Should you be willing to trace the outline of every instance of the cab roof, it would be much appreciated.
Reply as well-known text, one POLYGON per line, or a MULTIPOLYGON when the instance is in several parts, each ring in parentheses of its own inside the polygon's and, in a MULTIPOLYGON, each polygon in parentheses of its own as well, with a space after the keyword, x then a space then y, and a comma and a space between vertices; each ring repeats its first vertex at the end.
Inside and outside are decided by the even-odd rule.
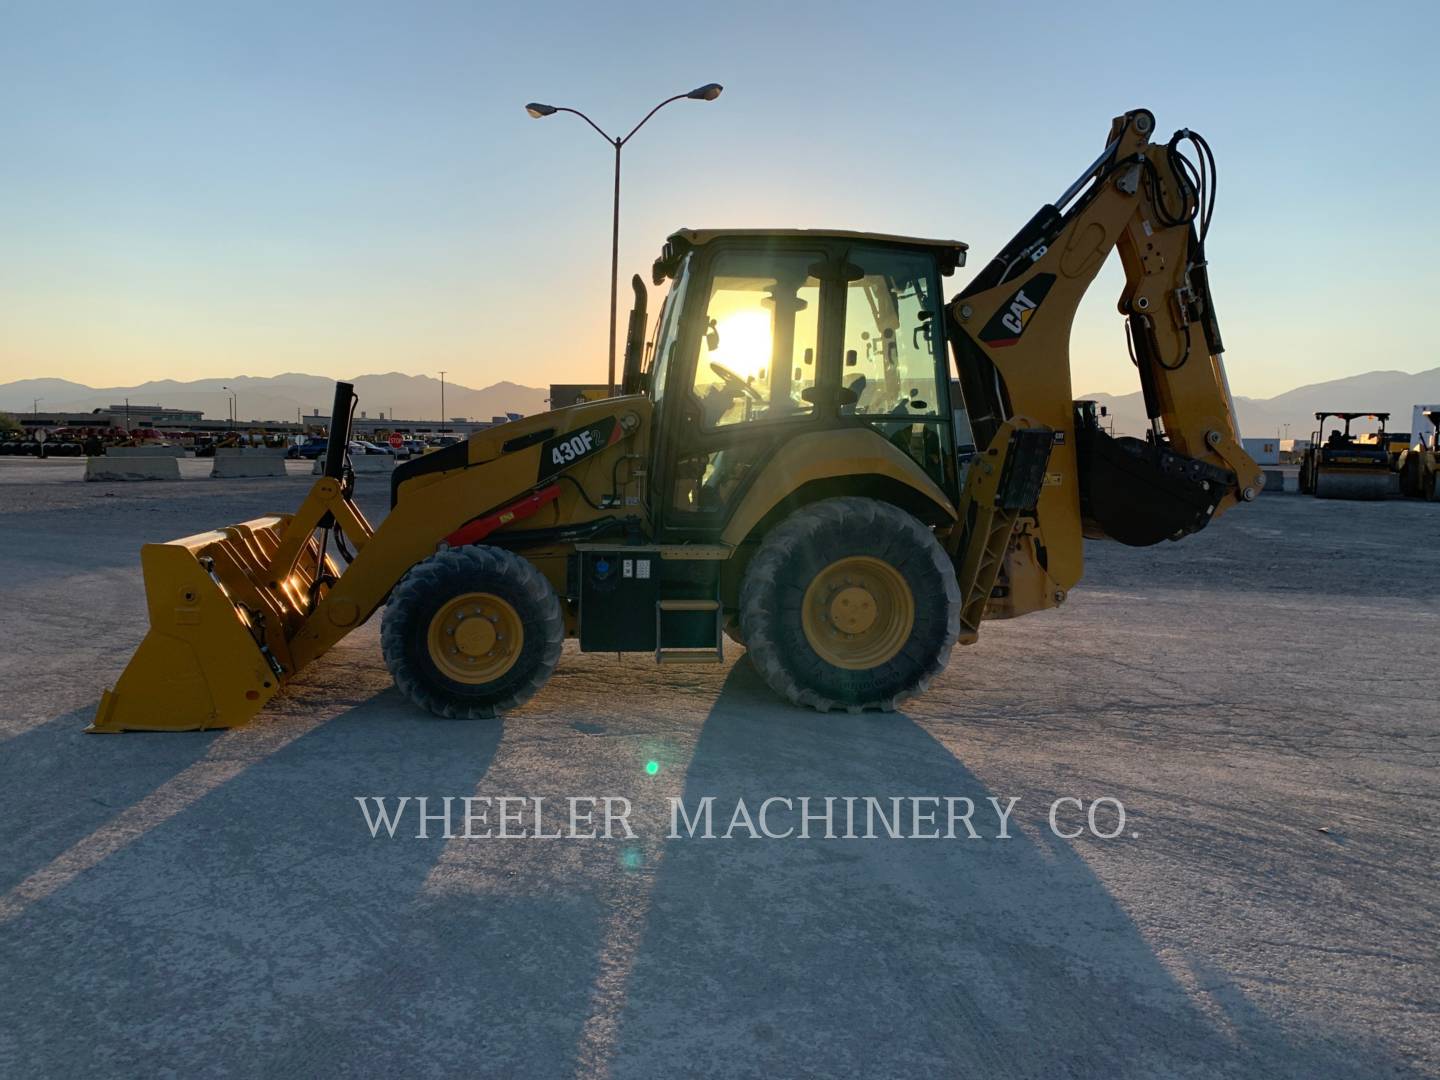
POLYGON ((672 273, 681 256, 689 249, 727 238, 760 238, 867 241, 935 249, 939 250, 942 273, 949 274, 957 267, 964 266, 968 245, 960 241, 847 230, 790 228, 772 229, 754 228, 708 229, 681 228, 670 234, 660 257, 656 260, 655 275, 657 284, 672 273))

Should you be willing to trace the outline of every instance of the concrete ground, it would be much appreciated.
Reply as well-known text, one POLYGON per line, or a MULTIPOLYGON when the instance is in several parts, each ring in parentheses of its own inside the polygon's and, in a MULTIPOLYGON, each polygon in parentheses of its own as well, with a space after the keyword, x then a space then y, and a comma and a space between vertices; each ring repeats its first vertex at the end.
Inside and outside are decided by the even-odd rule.
MULTIPOLYGON (((1434 692, 1440 507, 1418 503, 1352 504, 1270 495, 1183 543, 1142 550, 1091 544, 1087 578, 1063 610, 987 627, 927 693, 894 716, 819 716, 779 705, 740 656, 720 668, 658 669, 645 658, 566 654, 547 689, 502 723, 443 722, 418 713, 391 688, 372 622, 303 676, 251 727, 223 733, 88 737, 80 732, 146 628, 137 546, 298 505, 310 478, 215 482, 195 476, 179 483, 81 484, 78 462, 0 462, 0 1075, 323 1076, 1403 1077, 1440 1075, 1437 796, 1440 720, 1434 692), (981 839, 667 839, 669 796, 694 806, 713 794, 719 833, 740 798, 754 811, 767 796, 969 796, 981 839), (627 796, 635 840, 419 838, 411 816, 392 838, 371 839, 356 796, 627 796), (1045 821, 1052 800, 1119 798, 1128 816, 1121 838, 1060 840, 1045 821), (1001 840, 986 798, 1020 799, 1001 840)), ((383 515, 384 480, 361 480, 366 512, 383 515)))

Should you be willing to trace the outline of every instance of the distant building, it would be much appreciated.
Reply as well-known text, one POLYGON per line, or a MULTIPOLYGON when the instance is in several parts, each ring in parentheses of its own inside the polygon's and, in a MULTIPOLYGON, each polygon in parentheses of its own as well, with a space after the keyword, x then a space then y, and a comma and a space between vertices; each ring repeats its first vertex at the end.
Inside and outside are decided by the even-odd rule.
MULTIPOLYGON (((154 428, 197 422, 203 419, 203 412, 199 410, 192 410, 169 408, 158 405, 128 404, 110 404, 105 411, 115 416, 122 417, 128 416, 134 421, 143 420, 147 422, 139 425, 154 428)), ((132 422, 132 427, 138 424, 132 422)))
POLYGON ((1243 450, 1259 465, 1276 465, 1280 464, 1281 439, 1275 437, 1263 438, 1248 438, 1242 438, 1243 450))
POLYGON ((83 428, 136 430, 145 429, 170 430, 204 425, 203 411, 168 408, 152 404, 130 404, 128 408, 124 403, 84 412, 28 411, 20 410, 12 413, 18 424, 26 428, 83 428))

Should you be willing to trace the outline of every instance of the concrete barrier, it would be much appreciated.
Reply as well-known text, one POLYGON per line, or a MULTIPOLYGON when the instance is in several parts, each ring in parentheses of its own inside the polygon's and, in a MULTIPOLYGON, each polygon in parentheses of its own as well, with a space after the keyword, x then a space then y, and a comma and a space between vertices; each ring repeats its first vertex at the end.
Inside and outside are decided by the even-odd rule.
MULTIPOLYGON (((397 460, 393 455, 352 453, 349 458, 353 471, 357 474, 390 473, 396 468, 397 460)), ((312 470, 312 475, 323 475, 324 469, 324 458, 315 460, 312 470)))
POLYGON ((111 447, 104 456, 87 457, 85 479, 91 481, 180 480, 178 454, 169 453, 179 447, 111 447))
POLYGON ((213 467, 210 476, 216 478, 270 477, 287 475, 285 462, 286 449, 280 448, 245 447, 221 447, 216 449, 213 467))
POLYGON ((1277 469, 1265 469, 1263 472, 1265 483, 1263 494, 1284 494, 1287 490, 1285 481, 1287 476, 1284 471, 1277 469))
POLYGON ((350 459, 352 467, 357 474, 366 473, 392 473, 396 465, 396 459, 393 455, 385 454, 351 454, 350 459))

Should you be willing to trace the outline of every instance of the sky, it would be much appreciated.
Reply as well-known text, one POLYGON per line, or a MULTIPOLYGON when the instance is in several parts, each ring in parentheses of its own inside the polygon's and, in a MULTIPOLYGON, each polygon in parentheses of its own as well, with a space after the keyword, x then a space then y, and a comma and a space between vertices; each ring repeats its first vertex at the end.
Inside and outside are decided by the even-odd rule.
MULTIPOLYGON (((97 385, 295 371, 338 377, 385 371, 436 373, 467 385, 605 381, 613 151, 576 116, 529 119, 522 106, 533 100, 583 109, 606 131, 623 133, 661 99, 713 80, 726 88, 717 102, 678 101, 658 113, 624 150, 620 334, 630 273, 645 275, 665 236, 677 226, 830 227, 956 238, 971 243, 971 265, 946 284, 954 290, 1099 153, 1112 116, 1143 105, 1155 112, 1161 133, 1189 126, 1209 139, 1219 164, 1218 204, 1207 248, 1232 389, 1253 397, 1371 369, 1422 370, 1440 365, 1429 309, 1438 294, 1435 139, 1437 4, 1220 3, 1143 9, 1121 4, 808 3, 602 4, 207 2, 0 3, 0 381, 49 375, 97 385)), ((1123 393, 1137 389, 1115 304, 1122 282, 1114 259, 1083 303, 1072 342, 1075 391, 1123 393)))

